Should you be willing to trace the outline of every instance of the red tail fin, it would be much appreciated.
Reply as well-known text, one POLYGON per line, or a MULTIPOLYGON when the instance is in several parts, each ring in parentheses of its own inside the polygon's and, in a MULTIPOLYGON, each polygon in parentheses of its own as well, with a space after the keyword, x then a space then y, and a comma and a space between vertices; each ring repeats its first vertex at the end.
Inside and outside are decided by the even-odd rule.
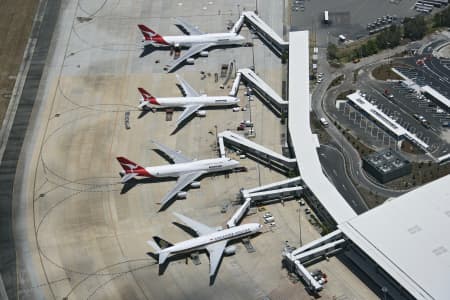
POLYGON ((135 171, 138 169, 143 169, 143 167, 131 161, 124 157, 117 157, 118 162, 121 164, 122 168, 126 171, 135 171))
POLYGON ((159 104, 154 96, 153 96, 147 91, 143 88, 139 87, 138 89, 144 100, 150 103, 155 105, 159 105, 159 104))
POLYGON ((140 24, 138 26, 146 41, 152 41, 161 44, 165 45, 169 45, 164 39, 163 37, 151 29, 144 25, 140 24))
POLYGON ((146 26, 141 24, 138 25, 138 26, 146 41, 147 40, 152 40, 152 36, 153 37, 159 34, 157 34, 157 33, 146 26))

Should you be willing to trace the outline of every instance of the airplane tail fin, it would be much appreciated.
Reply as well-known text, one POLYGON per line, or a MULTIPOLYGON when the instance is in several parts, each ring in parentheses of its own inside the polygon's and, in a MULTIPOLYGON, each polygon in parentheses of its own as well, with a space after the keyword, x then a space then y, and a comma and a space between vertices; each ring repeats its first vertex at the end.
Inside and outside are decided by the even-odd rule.
POLYGON ((151 95, 148 91, 143 88, 139 87, 138 90, 142 96, 143 100, 140 104, 139 107, 141 108, 148 104, 148 103, 156 105, 160 105, 159 104, 154 96, 151 95))
POLYGON ((143 167, 134 162, 131 161, 124 157, 118 157, 116 158, 122 167, 125 171, 133 171, 137 169, 143 169, 143 167))
POLYGON ((164 264, 170 253, 171 252, 165 251, 162 249, 160 247, 155 241, 151 240, 147 241, 147 242, 155 251, 157 255, 158 253, 158 263, 160 264, 164 264))
POLYGON ((150 240, 146 242, 148 243, 147 244, 151 246, 156 252, 157 253, 161 252, 162 249, 159 246, 155 241, 151 240, 150 240))
POLYGON ((172 246, 174 245, 169 242, 157 236, 154 236, 153 238, 155 241, 158 246, 159 244, 160 249, 164 249, 172 246))
POLYGON ((121 181, 124 183, 135 177, 139 175, 142 176, 150 176, 150 175, 145 169, 145 168, 131 161, 124 157, 117 157, 117 159, 124 171, 124 174, 121 181))
POLYGON ((151 29, 144 25, 140 24, 138 26, 143 36, 146 41, 151 41, 155 40, 157 41, 163 37, 151 29))
POLYGON ((159 257, 159 264, 164 264, 164 263, 170 254, 170 252, 163 250, 169 247, 174 246, 171 243, 157 236, 153 236, 154 241, 148 241, 148 244, 156 250, 159 257))

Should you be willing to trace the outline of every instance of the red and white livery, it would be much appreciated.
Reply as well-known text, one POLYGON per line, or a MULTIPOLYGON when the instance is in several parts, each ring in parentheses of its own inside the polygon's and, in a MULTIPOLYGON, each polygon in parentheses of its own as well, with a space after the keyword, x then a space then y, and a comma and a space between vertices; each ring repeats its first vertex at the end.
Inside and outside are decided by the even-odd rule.
POLYGON ((198 55, 205 57, 209 54, 207 50, 209 48, 218 46, 235 45, 242 45, 246 39, 238 33, 243 22, 237 22, 229 32, 225 33, 204 33, 197 28, 180 19, 176 19, 175 25, 188 35, 174 36, 163 36, 157 33, 153 30, 144 25, 140 24, 138 26, 143 36, 142 43, 143 46, 151 45, 156 47, 167 46, 179 48, 190 48, 178 58, 173 61, 172 64, 168 65, 167 71, 171 72, 180 64, 185 61, 188 63, 194 63, 193 56, 198 55))
POLYGON ((181 152, 173 150, 159 143, 153 142, 159 150, 165 153, 174 163, 169 165, 147 167, 143 167, 136 163, 131 161, 124 157, 116 157, 123 169, 120 173, 123 176, 121 182, 124 183, 136 177, 145 177, 149 178, 153 177, 164 178, 178 178, 175 187, 165 195, 163 199, 160 201, 161 209, 165 208, 166 204, 176 196, 182 198, 186 198, 186 192, 181 191, 189 186, 196 188, 200 187, 200 183, 196 179, 206 174, 211 173, 232 170, 239 166, 239 162, 227 157, 199 160, 194 160, 185 156, 181 152))
POLYGON ((176 76, 185 96, 186 97, 159 97, 157 98, 151 95, 148 91, 143 88, 138 88, 139 91, 142 97, 139 102, 139 108, 142 109, 149 108, 147 109, 160 108, 168 108, 179 107, 184 108, 184 110, 176 122, 176 128, 185 120, 195 113, 199 116, 206 116, 206 111, 200 109, 204 107, 213 107, 236 106, 239 101, 239 98, 230 96, 213 96, 201 95, 187 83, 184 79, 177 75, 176 76))

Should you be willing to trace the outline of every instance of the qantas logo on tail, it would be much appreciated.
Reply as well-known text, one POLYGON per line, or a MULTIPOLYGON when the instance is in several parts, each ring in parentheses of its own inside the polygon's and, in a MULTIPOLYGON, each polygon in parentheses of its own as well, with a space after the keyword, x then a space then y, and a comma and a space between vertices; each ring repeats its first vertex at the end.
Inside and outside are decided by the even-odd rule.
POLYGON ((139 91, 143 98, 143 100, 151 104, 156 105, 160 105, 155 97, 153 96, 147 91, 143 88, 138 88, 139 91))
POLYGON ((164 45, 168 45, 170 44, 166 42, 162 36, 157 33, 146 26, 141 24, 138 25, 138 26, 146 41, 150 41, 154 42, 158 44, 164 45))
POLYGON ((134 173, 135 174, 142 176, 151 177, 151 174, 146 171, 143 167, 131 161, 124 157, 117 157, 118 162, 119 162, 126 174, 134 173))

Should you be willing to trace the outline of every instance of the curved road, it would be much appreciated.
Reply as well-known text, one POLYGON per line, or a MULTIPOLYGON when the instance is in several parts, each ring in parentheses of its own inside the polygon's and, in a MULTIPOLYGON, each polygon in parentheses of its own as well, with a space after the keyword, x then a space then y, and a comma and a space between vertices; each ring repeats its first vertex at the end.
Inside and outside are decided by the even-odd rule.
MULTIPOLYGON (((346 64, 342 69, 333 69, 327 64, 320 65, 320 72, 325 73, 325 80, 319 85, 315 89, 312 94, 312 108, 318 118, 324 117, 329 120, 329 115, 326 109, 326 105, 334 105, 334 101, 339 92, 353 88, 352 79, 353 81, 353 71, 373 64, 386 59, 392 55, 392 49, 367 58, 362 59, 358 64, 346 64), (345 78, 344 82, 337 87, 327 90, 333 79, 342 74, 344 74, 345 78)), ((367 178, 362 168, 362 162, 359 158, 359 154, 331 121, 329 126, 326 130, 333 140, 332 144, 337 148, 341 150, 348 165, 348 173, 353 182, 367 189, 375 192, 379 195, 387 198, 401 196, 406 191, 400 191, 388 189, 373 182, 367 178)), ((326 54, 322 51, 318 61, 326 61, 326 54)), ((406 48, 402 46, 396 48, 395 51, 400 52, 406 48)))

